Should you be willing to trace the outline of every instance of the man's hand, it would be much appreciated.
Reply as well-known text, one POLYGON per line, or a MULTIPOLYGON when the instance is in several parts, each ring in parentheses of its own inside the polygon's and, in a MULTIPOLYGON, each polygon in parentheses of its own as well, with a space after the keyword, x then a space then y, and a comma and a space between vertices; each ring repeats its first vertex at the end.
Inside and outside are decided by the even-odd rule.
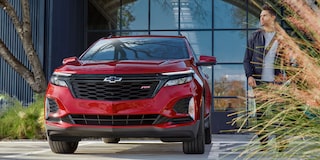
POLYGON ((251 76, 249 77, 248 78, 248 85, 252 87, 256 87, 256 83, 255 79, 251 76))

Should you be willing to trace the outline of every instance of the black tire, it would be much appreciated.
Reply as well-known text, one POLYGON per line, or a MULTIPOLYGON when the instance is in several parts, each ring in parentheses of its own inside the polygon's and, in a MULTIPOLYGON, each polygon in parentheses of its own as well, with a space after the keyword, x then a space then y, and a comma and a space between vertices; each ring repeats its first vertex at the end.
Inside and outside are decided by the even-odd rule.
POLYGON ((186 154, 203 154, 205 150, 205 134, 204 119, 203 115, 205 114, 203 112, 204 108, 204 98, 201 106, 200 123, 197 135, 195 138, 190 141, 184 141, 183 144, 183 152, 186 154))
POLYGON ((78 141, 73 142, 65 141, 53 141, 49 139, 48 142, 49 140, 49 145, 51 149, 52 152, 62 154, 71 154, 75 152, 78 146, 78 141))
POLYGON ((206 123, 209 125, 205 128, 205 144, 211 144, 212 142, 212 132, 211 128, 212 124, 211 121, 211 114, 210 114, 207 120, 208 121, 210 121, 206 123))
POLYGON ((212 142, 212 136, 211 127, 207 128, 205 130, 205 144, 211 144, 212 142))
POLYGON ((120 139, 121 138, 102 138, 105 144, 106 143, 119 143, 120 139))

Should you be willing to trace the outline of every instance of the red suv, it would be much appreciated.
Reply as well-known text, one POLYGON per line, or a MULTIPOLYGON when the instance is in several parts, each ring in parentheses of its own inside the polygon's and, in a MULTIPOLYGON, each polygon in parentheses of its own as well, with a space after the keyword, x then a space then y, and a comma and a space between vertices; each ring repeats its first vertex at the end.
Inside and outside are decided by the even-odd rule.
POLYGON ((51 150, 56 153, 74 153, 81 139, 91 137, 100 138, 109 143, 118 143, 121 138, 138 138, 142 137, 159 138, 165 142, 183 142, 183 152, 189 154, 204 154, 205 144, 211 144, 211 126, 210 113, 212 102, 211 90, 207 81, 207 77, 201 70, 201 66, 210 66, 216 63, 215 57, 209 56, 201 56, 197 58, 185 36, 128 36, 126 37, 114 37, 102 38, 96 42, 78 58, 74 57, 63 59, 63 65, 55 70, 50 79, 46 93, 45 106, 45 121, 47 137, 51 150))

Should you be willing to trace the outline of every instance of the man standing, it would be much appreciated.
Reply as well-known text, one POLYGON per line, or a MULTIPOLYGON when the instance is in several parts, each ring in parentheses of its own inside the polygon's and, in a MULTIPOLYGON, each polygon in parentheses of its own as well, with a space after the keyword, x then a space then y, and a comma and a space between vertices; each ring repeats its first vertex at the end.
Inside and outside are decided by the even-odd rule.
MULTIPOLYGON (((253 88, 263 83, 278 83, 278 78, 281 79, 283 78, 281 71, 274 66, 280 62, 280 56, 277 52, 278 44, 276 37, 275 22, 276 24, 276 13, 270 6, 266 5, 264 5, 260 14, 260 22, 261 28, 254 32, 253 32, 248 41, 243 63, 244 63, 244 67, 246 76, 247 77, 248 85, 253 88)), ((261 144, 267 144, 268 139, 265 135, 259 134, 258 136, 260 139, 261 144)), ((256 111, 258 112, 256 114, 258 119, 262 117, 263 112, 256 111)))
POLYGON ((248 85, 252 87, 256 87, 258 85, 264 82, 275 82, 276 76, 282 76, 282 75, 279 69, 275 69, 274 65, 278 60, 281 55, 277 54, 278 42, 276 39, 276 32, 275 27, 276 13, 269 5, 264 5, 260 15, 260 24, 262 28, 252 33, 252 34, 248 41, 243 63, 244 63, 245 74, 248 79, 248 85))

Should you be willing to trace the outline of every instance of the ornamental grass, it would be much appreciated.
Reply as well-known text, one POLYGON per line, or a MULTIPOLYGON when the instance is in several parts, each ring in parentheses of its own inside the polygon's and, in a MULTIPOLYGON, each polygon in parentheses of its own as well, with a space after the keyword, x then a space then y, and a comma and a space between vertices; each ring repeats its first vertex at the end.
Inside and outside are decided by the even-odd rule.
POLYGON ((286 159, 290 158, 297 159, 320 159, 320 85, 320 12, 320 8, 316 5, 312 6, 304 0, 279 0, 274 7, 276 11, 279 7, 283 7, 285 16, 281 17, 288 25, 293 30, 285 30, 277 24, 276 27, 280 51, 284 60, 281 65, 275 66, 286 71, 286 78, 283 84, 279 85, 273 84, 264 85, 254 89, 256 105, 256 110, 264 113, 261 119, 254 118, 255 110, 245 113, 238 113, 238 118, 234 119, 233 123, 241 124, 238 132, 246 132, 263 134, 270 139, 266 146, 260 145, 258 138, 254 137, 250 143, 243 148, 238 158, 252 159, 250 158, 260 159, 286 159))

